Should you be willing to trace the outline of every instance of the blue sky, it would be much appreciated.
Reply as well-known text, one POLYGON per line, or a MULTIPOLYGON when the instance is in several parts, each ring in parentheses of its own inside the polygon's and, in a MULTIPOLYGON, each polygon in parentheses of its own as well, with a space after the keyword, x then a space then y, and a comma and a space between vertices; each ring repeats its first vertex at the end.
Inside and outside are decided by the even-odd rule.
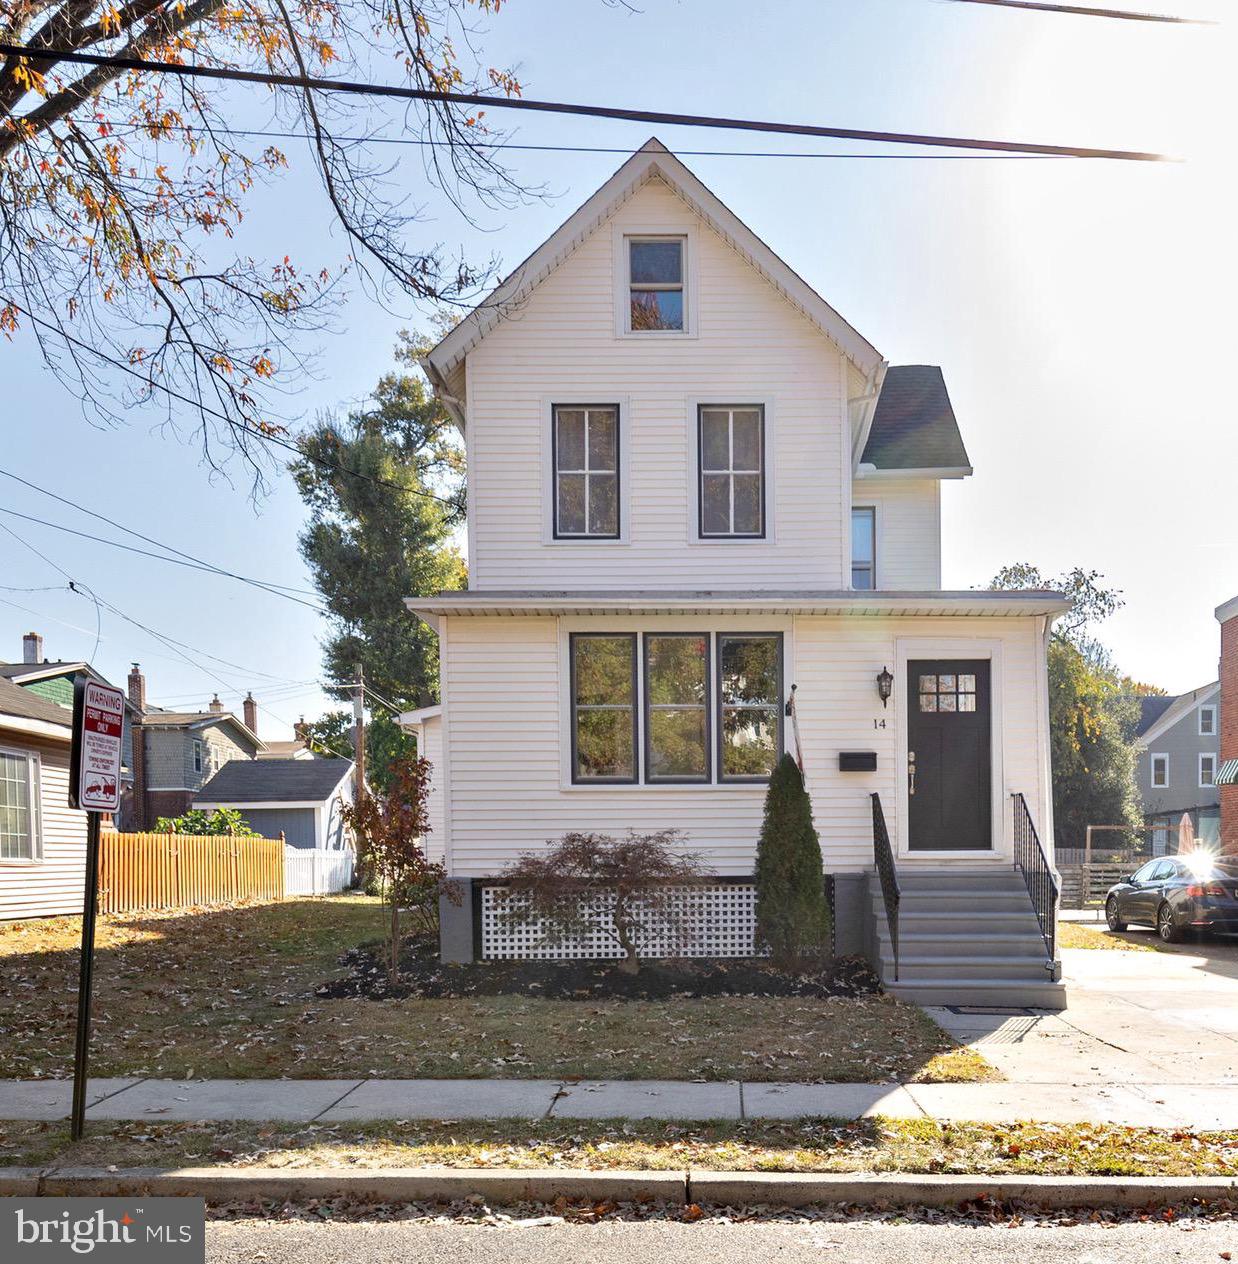
MULTIPOLYGON (((1098 569, 1126 593, 1127 606, 1103 631, 1122 668, 1177 693, 1213 677, 1218 645, 1212 608, 1238 591, 1238 516, 1231 511, 1238 430, 1223 371, 1238 332, 1228 298, 1238 277, 1232 219, 1232 142, 1220 129, 1234 117, 1232 29, 1159 26, 1018 12, 940 0, 807 0, 766 8, 732 0, 647 1, 640 13, 594 0, 508 0, 483 37, 487 61, 516 66, 528 96, 874 128, 1167 150, 1192 159, 1172 166, 1089 162, 685 157, 705 182, 893 361, 942 364, 977 473, 946 490, 943 546, 947 586, 982 584, 1005 562, 1032 560, 1050 572, 1078 564, 1098 569)), ((42 630, 49 657, 89 657, 117 680, 139 659, 155 702, 199 706, 216 690, 232 706, 250 686, 264 706, 260 727, 273 738, 301 713, 318 713, 321 621, 310 610, 226 580, 140 558, 0 515, 34 547, 136 621, 184 643, 197 666, 115 615, 65 591, 0 592, 0 657, 17 657, 23 631, 42 630)), ((295 544, 304 513, 286 475, 256 504, 240 471, 233 485, 209 474, 194 448, 158 428, 162 414, 135 411, 123 427, 96 429, 20 338, 0 348, 6 399, 1 466, 86 506, 110 505, 117 520, 216 564, 283 585, 310 587, 295 544)), ((620 165, 622 154, 510 153, 515 173, 553 196, 468 224, 428 188, 415 149, 388 147, 392 182, 425 213, 414 240, 516 263, 620 165)), ((356 291, 293 404, 306 419, 362 398, 384 370, 398 329, 427 323, 409 304, 388 310, 356 291)), ((298 142, 286 142, 293 172, 258 195, 242 228, 247 253, 335 264, 345 254, 298 142)), ((651 130, 636 124, 521 115, 513 141, 636 149, 651 130)), ((878 147, 660 127, 671 149, 874 153, 878 147)), ((64 585, 53 568, 0 532, 0 582, 10 588, 64 585)), ((0 477, 0 506, 90 531, 91 520, 0 477)), ((247 89, 234 92, 236 125, 263 126, 267 103, 247 89)), ((1158 0, 1157 8, 1219 18, 1223 0, 1158 0)))

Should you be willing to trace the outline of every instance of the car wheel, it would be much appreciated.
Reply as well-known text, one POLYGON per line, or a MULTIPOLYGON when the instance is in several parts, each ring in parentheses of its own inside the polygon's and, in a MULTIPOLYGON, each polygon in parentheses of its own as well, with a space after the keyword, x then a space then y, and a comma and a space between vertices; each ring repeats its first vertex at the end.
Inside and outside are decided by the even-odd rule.
POLYGON ((1106 920, 1110 931, 1121 932, 1127 930, 1127 923, 1120 919, 1118 902, 1116 896, 1110 896, 1106 903, 1106 920))
POLYGON ((1166 903, 1162 903, 1157 911, 1156 930, 1161 940, 1166 943, 1177 943, 1182 937, 1182 933, 1173 920, 1172 908, 1166 903))

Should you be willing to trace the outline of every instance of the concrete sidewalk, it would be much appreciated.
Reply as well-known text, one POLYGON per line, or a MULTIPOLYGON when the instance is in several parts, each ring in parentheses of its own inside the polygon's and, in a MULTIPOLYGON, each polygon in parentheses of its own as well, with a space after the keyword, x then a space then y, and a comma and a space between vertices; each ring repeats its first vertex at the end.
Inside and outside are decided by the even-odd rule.
MULTIPOLYGON (((880 1115, 894 1118, 997 1122, 1025 1121, 1110 1123, 1200 1130, 1238 1128, 1238 1086, 1174 1084, 1140 1085, 1042 1083, 948 1084, 799 1084, 618 1081, 572 1083, 510 1080, 338 1080, 190 1081, 92 1080, 87 1117, 93 1119, 171 1121, 232 1120, 340 1123, 382 1120, 549 1119, 610 1119, 725 1120, 824 1117, 855 1119, 880 1115)), ((55 1121, 68 1116, 72 1088, 68 1081, 0 1081, 0 1118, 55 1121)))

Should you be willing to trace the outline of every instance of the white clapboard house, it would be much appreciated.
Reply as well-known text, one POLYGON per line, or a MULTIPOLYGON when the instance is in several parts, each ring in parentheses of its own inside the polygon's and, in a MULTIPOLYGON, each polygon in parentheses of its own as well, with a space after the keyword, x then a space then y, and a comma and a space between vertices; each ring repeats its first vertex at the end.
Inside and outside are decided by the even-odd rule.
POLYGON ((1067 604, 1058 593, 942 590, 939 507, 943 484, 973 474, 939 368, 892 365, 655 139, 650 141, 427 355, 425 369, 464 437, 469 475, 469 589, 408 600, 409 610, 439 635, 442 705, 406 715, 435 771, 430 846, 469 893, 461 907, 444 904, 443 951, 449 959, 544 954, 493 913, 493 881, 511 860, 569 831, 678 830, 718 876, 698 954, 751 953, 752 872, 768 772, 781 752, 801 753, 834 902, 836 950, 869 952, 890 984, 904 995, 941 1003, 1058 1004, 1045 641, 1067 604))

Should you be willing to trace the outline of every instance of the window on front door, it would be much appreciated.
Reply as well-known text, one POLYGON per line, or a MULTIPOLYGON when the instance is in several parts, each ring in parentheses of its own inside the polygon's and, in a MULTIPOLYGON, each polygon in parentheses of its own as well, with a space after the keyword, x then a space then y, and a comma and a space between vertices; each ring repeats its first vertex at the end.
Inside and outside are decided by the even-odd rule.
POLYGON ((617 405, 576 406, 556 405, 553 410, 554 448, 554 538, 614 539, 619 537, 619 412, 617 405))
POLYGON ((851 518, 852 556, 851 567, 851 587, 857 590, 872 590, 876 588, 875 575, 876 552, 875 507, 853 507, 851 518))
POLYGON ((569 640, 571 695, 571 778, 574 783, 662 783, 767 781, 782 750, 782 638, 780 634, 665 633, 631 633, 572 633, 569 640), (642 653, 641 700, 637 706, 636 654, 642 653), (638 768, 637 751, 643 751, 643 774, 638 768))
POLYGON ((699 537, 704 538, 762 538, 765 534, 764 409, 757 405, 729 406, 702 405, 698 411, 698 463, 699 537))

